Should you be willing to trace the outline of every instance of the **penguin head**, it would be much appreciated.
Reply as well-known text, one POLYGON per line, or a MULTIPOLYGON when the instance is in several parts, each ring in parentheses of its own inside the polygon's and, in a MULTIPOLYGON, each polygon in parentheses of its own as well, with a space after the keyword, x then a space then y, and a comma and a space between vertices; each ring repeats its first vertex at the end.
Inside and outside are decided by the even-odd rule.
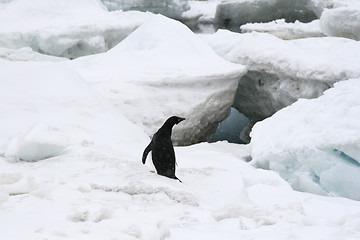
POLYGON ((169 118, 166 122, 172 125, 178 124, 179 123, 184 120, 186 119, 181 117, 175 116, 173 116, 169 118))

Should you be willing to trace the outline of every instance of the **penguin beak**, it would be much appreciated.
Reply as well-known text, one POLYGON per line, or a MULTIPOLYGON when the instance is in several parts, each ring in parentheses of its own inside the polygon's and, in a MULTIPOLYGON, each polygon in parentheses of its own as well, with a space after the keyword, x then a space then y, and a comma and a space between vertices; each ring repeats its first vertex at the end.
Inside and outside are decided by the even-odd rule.
POLYGON ((186 119, 184 118, 179 118, 178 123, 179 123, 184 120, 186 119))

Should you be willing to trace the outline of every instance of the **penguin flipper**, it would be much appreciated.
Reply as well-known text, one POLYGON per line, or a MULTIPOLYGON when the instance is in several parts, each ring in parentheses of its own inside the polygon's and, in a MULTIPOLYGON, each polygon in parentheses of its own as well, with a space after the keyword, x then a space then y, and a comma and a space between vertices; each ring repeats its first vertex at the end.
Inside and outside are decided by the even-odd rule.
POLYGON ((145 149, 143 153, 142 159, 142 163, 145 164, 148 153, 152 150, 152 142, 149 143, 149 144, 145 149))

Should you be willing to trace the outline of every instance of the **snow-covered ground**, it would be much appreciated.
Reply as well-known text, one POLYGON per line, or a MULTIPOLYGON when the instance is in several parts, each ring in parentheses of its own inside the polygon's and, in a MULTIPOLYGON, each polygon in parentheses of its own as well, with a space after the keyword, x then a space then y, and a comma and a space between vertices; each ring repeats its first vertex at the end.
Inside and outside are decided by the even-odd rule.
MULTIPOLYGON (((358 41, 341 38, 310 38, 286 41, 267 34, 254 33, 238 34, 222 31, 212 35, 197 36, 179 22, 149 13, 137 12, 108 11, 99 0, 12 0, 4 0, 0 4, 0 240, 11 240, 99 240, 182 240, 186 239, 303 240, 360 240, 359 163, 359 108, 360 47, 358 41), (176 174, 184 183, 156 175, 151 161, 141 164, 142 152, 153 134, 170 115, 179 115, 187 119, 174 127, 174 140, 178 143, 192 143, 211 136, 217 123, 226 117, 237 93, 246 96, 243 103, 256 114, 273 113, 274 107, 289 105, 300 97, 315 98, 338 81, 343 81, 317 99, 299 101, 254 126, 252 144, 240 145, 226 142, 204 143, 175 148, 177 159, 176 174), (251 100, 250 96, 266 88, 274 89, 251 100), (242 84, 237 92, 238 83, 248 83, 254 79, 255 84, 242 84)), ((207 3, 190 3, 189 17, 203 16, 204 23, 213 21, 214 8, 221 0, 214 0, 207 3)), ((320 12, 325 8, 349 6, 356 1, 324 0, 296 1, 320 12)), ((307 31, 310 24, 301 24, 307 31)), ((174 0, 166 2, 188 3, 174 0)), ((284 4, 280 0, 271 3, 284 4)), ((122 3, 114 0, 107 3, 122 3)))
POLYGON ((115 155, 89 153, 60 156, 34 163, 9 163, 0 157, 0 192, 0 222, 3 239, 88 239, 144 239, 148 240, 167 239, 283 239, 341 239, 354 240, 360 237, 360 202, 345 199, 326 197, 293 191, 288 184, 273 172, 255 169, 242 159, 249 154, 248 148, 226 143, 204 144, 176 148, 178 163, 177 175, 184 183, 162 177, 150 172, 151 166, 143 166, 139 159, 115 155))

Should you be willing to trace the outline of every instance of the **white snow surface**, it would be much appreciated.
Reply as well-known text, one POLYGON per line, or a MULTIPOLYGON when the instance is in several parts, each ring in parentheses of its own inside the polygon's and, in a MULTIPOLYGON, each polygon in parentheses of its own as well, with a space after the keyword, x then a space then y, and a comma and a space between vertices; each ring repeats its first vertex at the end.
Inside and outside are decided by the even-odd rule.
POLYGON ((255 31, 258 32, 268 33, 285 40, 304 38, 317 37, 324 37, 325 35, 320 28, 319 20, 315 20, 309 23, 303 23, 296 21, 293 23, 289 23, 285 22, 285 19, 280 19, 265 23, 249 23, 241 26, 240 28, 242 33, 247 33, 255 31))
POLYGON ((353 79, 335 84, 334 88, 326 91, 323 96, 312 100, 301 99, 292 105, 279 111, 271 117, 255 125, 251 133, 252 138, 251 142, 253 162, 255 166, 276 171, 284 178, 290 182, 294 189, 321 194, 328 194, 334 196, 341 196, 360 200, 360 188, 359 184, 360 178, 360 125, 358 120, 360 116, 360 102, 359 97, 360 79, 353 79))
MULTIPOLYGON (((55 63, 37 62, 19 62, 0 60, 1 83, 0 92, 1 99, 0 106, 2 114, 0 122, 1 129, 0 140, 0 155, 4 155, 10 161, 22 160, 27 161, 38 161, 46 158, 71 152, 75 149, 93 150, 100 149, 122 153, 122 149, 135 149, 138 145, 138 151, 147 143, 148 139, 144 132, 131 123, 109 103, 96 92, 75 72, 65 67, 55 63)), ((139 157, 137 152, 132 156, 139 157)))
POLYGON ((318 239, 322 240, 333 239, 356 240, 359 236, 360 203, 352 200, 319 196, 293 191, 286 182, 273 172, 254 168, 241 159, 249 153, 247 146, 243 147, 222 142, 214 144, 205 143, 188 147, 175 148, 178 158, 177 176, 184 182, 182 183, 149 172, 152 168, 133 161, 120 156, 113 156, 106 154, 65 155, 33 163, 9 163, 0 156, 0 221, 3 239, 77 239, 142 239, 146 240, 165 239, 259 239, 318 239), (230 151, 232 145, 235 152, 230 151), (20 229, 13 228, 21 225, 20 229))
POLYGON ((176 115, 187 119, 173 129, 173 141, 177 144, 184 145, 194 143, 211 138, 218 123, 228 116, 234 97, 239 79, 245 74, 246 70, 244 66, 228 62, 216 55, 210 47, 184 25, 177 21, 159 15, 140 27, 118 45, 106 53, 77 59, 67 64, 80 73, 86 81, 119 108, 126 116, 130 120, 143 128, 151 137, 169 116, 176 115))
POLYGON ((262 71, 279 75, 289 76, 288 77, 326 82, 330 84, 342 80, 360 76, 359 60, 360 48, 359 42, 347 39, 339 38, 314 38, 298 39, 285 41, 269 34, 256 32, 243 34, 234 33, 226 30, 219 30, 214 34, 203 34, 201 36, 219 55, 232 62, 243 64, 251 70, 262 71))
POLYGON ((322 14, 320 21, 321 29, 326 35, 331 36, 348 38, 356 40, 360 40, 360 3, 355 7, 353 6, 336 8, 334 9, 326 9, 322 14))
POLYGON ((190 9, 182 14, 182 17, 187 18, 197 18, 195 17, 201 18, 198 20, 209 21, 213 21, 215 17, 216 11, 216 9, 217 5, 222 1, 216 0, 210 0, 206 1, 189 1, 190 9))
POLYGON ((139 26, 150 18, 153 15, 149 13, 133 12, 108 12, 104 6, 97 0, 64 0, 60 1, 56 0, 49 0, 45 1, 39 0, 17 0, 5 3, 5 7, 0 8, 0 46, 15 49, 25 47, 31 47, 34 51, 51 55, 72 58, 106 51, 114 46, 127 36, 139 26))

